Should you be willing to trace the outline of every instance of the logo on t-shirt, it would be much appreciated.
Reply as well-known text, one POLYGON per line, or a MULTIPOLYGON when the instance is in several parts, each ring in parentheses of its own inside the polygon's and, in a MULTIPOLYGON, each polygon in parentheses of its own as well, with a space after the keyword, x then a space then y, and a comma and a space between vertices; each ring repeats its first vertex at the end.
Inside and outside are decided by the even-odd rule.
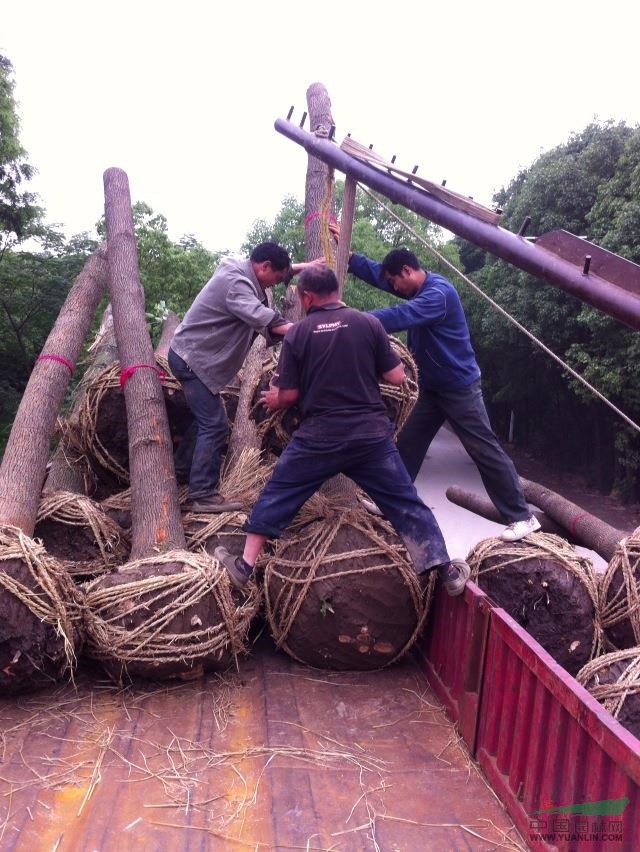
POLYGON ((344 323, 339 320, 331 323, 321 323, 317 325, 314 329, 313 333, 317 333, 332 332, 337 330, 340 328, 347 328, 349 323, 344 323))

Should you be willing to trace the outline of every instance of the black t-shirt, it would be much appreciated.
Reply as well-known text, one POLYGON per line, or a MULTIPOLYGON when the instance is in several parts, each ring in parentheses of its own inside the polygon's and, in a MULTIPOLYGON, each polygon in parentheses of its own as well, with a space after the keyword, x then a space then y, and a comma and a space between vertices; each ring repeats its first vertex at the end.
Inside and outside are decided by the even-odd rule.
POLYGON ((382 437, 391 434, 391 424, 381 398, 378 381, 380 376, 400 364, 400 358, 391 348, 388 336, 377 318, 336 302, 312 308, 306 318, 292 327, 285 336, 279 361, 277 385, 282 389, 298 389, 300 393, 299 405, 304 416, 296 435, 326 441, 365 437, 382 437))

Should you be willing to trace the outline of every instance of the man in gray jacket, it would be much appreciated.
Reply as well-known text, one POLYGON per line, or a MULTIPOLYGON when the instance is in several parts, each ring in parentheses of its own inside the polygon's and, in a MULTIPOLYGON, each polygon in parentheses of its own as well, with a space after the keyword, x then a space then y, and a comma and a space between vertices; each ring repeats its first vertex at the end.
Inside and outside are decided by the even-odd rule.
POLYGON ((183 481, 188 480, 191 509, 195 512, 224 512, 242 508, 241 504, 225 500, 217 489, 221 463, 221 456, 228 433, 228 423, 220 392, 241 367, 257 333, 263 334, 271 346, 290 326, 280 313, 267 305, 266 290, 299 272, 303 265, 292 265, 285 249, 273 242, 266 242, 254 247, 249 259, 223 258, 214 274, 197 296, 174 335, 167 360, 172 373, 181 382, 187 403, 194 418, 175 454, 176 475, 183 481))

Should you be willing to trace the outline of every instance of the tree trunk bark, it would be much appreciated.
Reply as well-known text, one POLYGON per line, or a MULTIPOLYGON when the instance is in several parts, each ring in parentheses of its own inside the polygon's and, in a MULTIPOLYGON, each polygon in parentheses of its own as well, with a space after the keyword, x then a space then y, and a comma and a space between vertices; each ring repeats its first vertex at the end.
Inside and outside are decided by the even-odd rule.
POLYGON ((606 561, 610 561, 620 541, 629 534, 611 526, 555 492, 535 482, 520 478, 521 487, 527 501, 537 506, 573 536, 578 543, 596 552, 606 561))
POLYGON ((262 375, 264 357, 266 349, 266 340, 260 335, 254 342, 244 362, 242 373, 242 379, 237 408, 227 451, 232 464, 238 459, 244 449, 260 449, 261 443, 256 424, 250 415, 252 404, 253 395, 262 375))
POLYGON ((155 351, 156 357, 167 358, 170 345, 176 330, 181 321, 179 316, 174 311, 169 311, 163 322, 159 341, 155 351))
MULTIPOLYGON (((66 420, 68 428, 73 430, 78 428, 78 421, 88 385, 107 365, 118 359, 117 347, 113 325, 112 305, 108 304, 104 312, 99 330, 89 351, 93 358, 75 391, 71 408, 66 420)), ((53 455, 43 489, 43 495, 58 491, 63 491, 80 494, 88 494, 86 478, 83 474, 82 466, 77 459, 78 454, 65 438, 64 432, 53 455)))
MULTIPOLYGON (((329 265, 335 269, 335 257, 334 242, 328 231, 329 220, 335 213, 335 199, 333 170, 315 157, 309 156, 305 188, 305 257, 307 261, 323 256, 329 265)), ((314 83, 307 89, 307 100, 311 132, 322 137, 328 137, 333 121, 331 113, 331 103, 326 88, 320 83, 314 83)))
POLYGON ((108 238, 108 253, 114 325, 122 369, 140 367, 131 373, 124 387, 129 441, 129 464, 132 494, 132 560, 148 557, 154 553, 186 548, 181 518, 173 461, 172 446, 164 398, 155 365, 155 359, 145 320, 144 296, 139 277, 137 252, 127 176, 121 169, 110 168, 104 174, 105 198, 105 216, 108 238))
POLYGON ((90 324, 108 281, 106 250, 102 245, 88 260, 69 293, 40 356, 34 367, 15 418, 0 470, 0 522, 18 527, 29 536, 33 534, 49 452, 49 447, 58 414, 68 387, 71 371, 64 363, 44 356, 55 356, 75 365, 90 324))

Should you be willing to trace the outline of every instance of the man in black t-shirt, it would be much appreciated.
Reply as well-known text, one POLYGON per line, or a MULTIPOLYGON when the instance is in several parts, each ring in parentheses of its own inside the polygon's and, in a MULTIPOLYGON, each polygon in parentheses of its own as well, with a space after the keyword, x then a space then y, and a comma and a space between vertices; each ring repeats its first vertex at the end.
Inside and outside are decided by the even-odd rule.
POLYGON ((332 269, 312 263, 298 277, 298 295, 307 317, 287 331, 279 360, 277 385, 262 393, 263 401, 271 411, 299 404, 303 419, 278 461, 244 528, 247 533, 242 557, 234 557, 222 546, 215 549, 215 556, 224 565, 234 586, 242 588, 250 577, 266 539, 279 537, 305 502, 327 479, 342 473, 356 482, 376 503, 404 541, 418 575, 436 568, 450 595, 462 594, 470 570, 463 560, 450 560, 436 519, 418 495, 391 437, 393 429, 380 395, 379 380, 400 386, 405 380, 404 365, 391 348, 387 334, 377 318, 348 307, 338 300, 338 283, 332 269))

